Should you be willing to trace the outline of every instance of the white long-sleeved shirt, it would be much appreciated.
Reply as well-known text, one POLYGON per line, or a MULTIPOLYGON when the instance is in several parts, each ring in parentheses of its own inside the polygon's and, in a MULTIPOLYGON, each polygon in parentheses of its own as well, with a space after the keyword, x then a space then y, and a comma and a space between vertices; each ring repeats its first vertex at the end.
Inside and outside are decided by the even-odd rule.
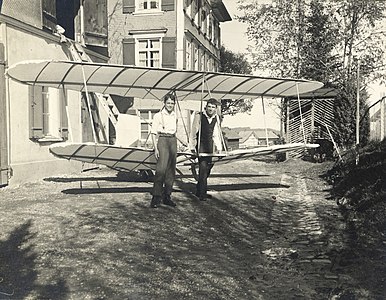
POLYGON ((162 110, 155 114, 153 120, 151 130, 151 134, 165 133, 168 134, 176 134, 177 128, 177 122, 176 115, 175 111, 168 113, 166 109, 162 109, 162 110))

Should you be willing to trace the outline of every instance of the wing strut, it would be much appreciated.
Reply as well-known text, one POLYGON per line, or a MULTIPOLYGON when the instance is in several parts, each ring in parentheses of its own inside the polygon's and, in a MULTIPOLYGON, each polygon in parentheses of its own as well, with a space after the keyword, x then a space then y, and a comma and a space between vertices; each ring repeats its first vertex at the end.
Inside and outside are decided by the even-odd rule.
MULTIPOLYGON (((200 154, 199 151, 200 153, 201 135, 201 116, 203 112, 203 101, 204 87, 205 83, 208 85, 206 81, 205 80, 205 73, 203 73, 202 82, 202 87, 200 103, 200 123, 198 133, 197 149, 197 153, 198 157, 200 154)), ((210 92, 208 88, 208 90, 210 96, 210 92)))
POLYGON ((306 138, 304 124, 304 120, 302 114, 301 104, 300 100, 299 89, 298 82, 296 82, 296 86, 298 102, 300 116, 300 120, 302 131, 304 144, 306 144, 306 138))
POLYGON ((263 115, 264 123, 266 138, 266 143, 267 147, 269 145, 268 132, 266 122, 265 106, 264 103, 264 98, 262 95, 261 99, 262 103, 263 115))
MULTIPOLYGON (((180 105, 179 100, 176 93, 174 92, 176 91, 173 91, 176 101, 178 109, 180 113, 182 121, 184 128, 185 133, 187 137, 187 142, 189 146, 190 143, 190 139, 186 125, 184 119, 182 115, 182 111, 180 105)), ((183 142, 181 141, 180 141, 181 143, 183 142)))

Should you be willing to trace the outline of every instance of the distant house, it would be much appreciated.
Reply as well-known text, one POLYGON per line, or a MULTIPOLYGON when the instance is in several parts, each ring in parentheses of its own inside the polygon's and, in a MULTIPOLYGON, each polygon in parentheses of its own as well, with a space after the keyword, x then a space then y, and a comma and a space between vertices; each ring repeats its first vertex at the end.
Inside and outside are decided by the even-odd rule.
POLYGON ((240 131, 239 134, 241 137, 240 144, 240 148, 250 148, 262 146, 266 146, 267 144, 267 139, 268 141, 268 145, 272 145, 276 142, 275 141, 279 140, 279 136, 270 129, 264 130, 266 129, 250 129, 248 130, 240 131))
POLYGON ((239 145, 241 137, 238 134, 234 129, 226 127, 224 127, 223 129, 222 127, 225 142, 227 146, 227 150, 229 151, 239 149, 239 145))
POLYGON ((268 141, 268 145, 272 145, 279 140, 279 136, 274 130, 270 129, 264 130, 266 129, 252 129, 248 127, 240 127, 236 128, 231 129, 227 128, 224 131, 226 139, 233 138, 230 140, 234 141, 237 137, 238 141, 238 148, 242 149, 262 146, 266 146, 268 141))

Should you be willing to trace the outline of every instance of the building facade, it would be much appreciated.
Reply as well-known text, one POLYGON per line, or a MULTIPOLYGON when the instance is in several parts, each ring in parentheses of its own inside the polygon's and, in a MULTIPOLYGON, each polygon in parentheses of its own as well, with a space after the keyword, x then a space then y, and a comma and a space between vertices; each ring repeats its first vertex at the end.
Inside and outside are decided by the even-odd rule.
POLYGON ((5 76, 6 68, 16 63, 27 60, 70 60, 68 45, 65 41, 64 36, 71 40, 77 40, 85 46, 87 55, 94 61, 107 62, 107 0, 68 1, 64 0, 3 0, 1 4, 0 25, 0 50, 2 74, 0 80, 1 89, 0 108, 0 186, 15 184, 36 180, 47 177, 81 170, 81 164, 55 158, 49 151, 48 147, 54 143, 70 140, 76 142, 88 141, 92 139, 89 112, 83 96, 79 93, 71 91, 21 84, 5 76))
MULTIPOLYGON (((205 71, 218 71, 220 57, 221 36, 220 23, 232 20, 222 0, 114 0, 109 2, 108 10, 109 20, 109 47, 110 63, 159 68, 166 68, 205 71)), ((162 101, 148 101, 144 99, 135 99, 134 104, 127 113, 135 114, 140 117, 139 145, 145 146, 150 140, 149 135, 152 117, 162 106, 162 101)), ((181 103, 181 111, 178 111, 182 120, 178 125, 180 131, 189 131, 191 119, 191 112, 194 108, 194 104, 181 103)))

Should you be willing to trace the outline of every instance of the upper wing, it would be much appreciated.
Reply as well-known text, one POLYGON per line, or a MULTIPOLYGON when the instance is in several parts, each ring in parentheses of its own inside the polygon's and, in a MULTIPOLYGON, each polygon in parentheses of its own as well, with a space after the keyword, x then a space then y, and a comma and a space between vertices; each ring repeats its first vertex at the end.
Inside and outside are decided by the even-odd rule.
POLYGON ((262 77, 247 75, 192 71, 171 69, 161 69, 109 64, 65 61, 24 61, 11 66, 7 71, 8 76, 20 82, 58 88, 62 88, 85 92, 93 92, 150 99, 161 99, 167 92, 174 90, 180 100, 199 100, 214 97, 218 99, 232 99, 255 98, 260 96, 277 97, 287 97, 315 90, 323 86, 321 82, 298 79, 289 79, 262 77))

